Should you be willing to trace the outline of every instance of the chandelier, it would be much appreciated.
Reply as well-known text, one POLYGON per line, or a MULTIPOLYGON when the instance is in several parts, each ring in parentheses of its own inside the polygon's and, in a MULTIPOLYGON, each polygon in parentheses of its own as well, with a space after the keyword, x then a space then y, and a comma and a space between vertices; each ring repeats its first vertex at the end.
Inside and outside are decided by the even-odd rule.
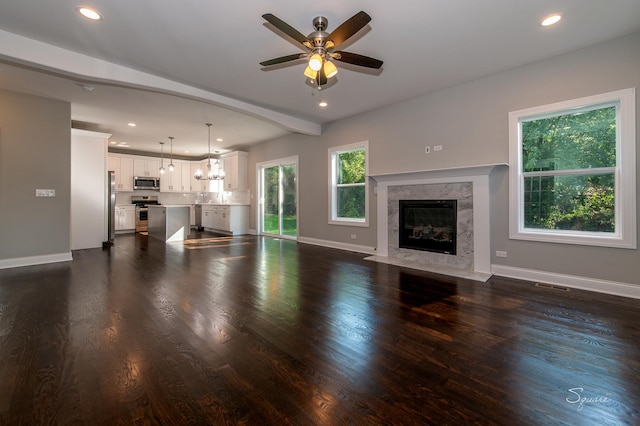
POLYGON ((194 175, 194 178, 198 180, 221 180, 225 178, 225 173, 220 162, 220 156, 217 154, 214 155, 214 163, 212 164, 212 159, 210 147, 210 135, 211 123, 205 123, 208 127, 208 155, 207 174, 203 176, 203 171, 199 168, 194 175))

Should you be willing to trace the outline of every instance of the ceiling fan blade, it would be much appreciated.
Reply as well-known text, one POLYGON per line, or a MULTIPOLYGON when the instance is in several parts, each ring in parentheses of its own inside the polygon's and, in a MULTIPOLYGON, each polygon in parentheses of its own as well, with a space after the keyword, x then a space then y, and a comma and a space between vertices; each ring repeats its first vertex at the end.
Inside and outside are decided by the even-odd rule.
POLYGON ((333 53, 332 57, 336 60, 347 63, 364 67, 371 68, 379 69, 383 65, 383 61, 373 58, 353 53, 343 51, 339 51, 333 53))
POLYGON ((260 65, 265 66, 270 66, 299 59, 306 55, 303 53, 299 53, 301 54, 294 54, 276 58, 269 60, 261 62, 260 61, 260 65))
POLYGON ((302 44, 309 43, 308 38, 285 22, 270 13, 262 15, 263 18, 274 26, 281 31, 296 41, 302 43, 302 44))
POLYGON ((356 33, 371 21, 371 17, 363 11, 360 11, 336 28, 326 39, 333 41, 335 47, 341 44, 356 33))

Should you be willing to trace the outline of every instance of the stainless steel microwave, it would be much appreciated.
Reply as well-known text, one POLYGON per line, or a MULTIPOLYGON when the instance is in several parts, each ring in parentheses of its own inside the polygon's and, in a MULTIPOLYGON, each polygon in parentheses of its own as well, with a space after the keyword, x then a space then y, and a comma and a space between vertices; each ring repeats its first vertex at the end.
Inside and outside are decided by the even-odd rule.
POLYGON ((139 177, 135 176, 133 183, 133 190, 153 190, 160 191, 160 178, 154 177, 139 177))

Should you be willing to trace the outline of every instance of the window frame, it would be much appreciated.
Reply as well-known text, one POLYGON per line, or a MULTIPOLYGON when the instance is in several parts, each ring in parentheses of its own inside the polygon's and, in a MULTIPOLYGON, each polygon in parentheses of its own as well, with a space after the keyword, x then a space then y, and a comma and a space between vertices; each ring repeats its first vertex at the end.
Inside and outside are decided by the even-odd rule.
MULTIPOLYGON (((635 87, 617 91, 515 111, 509 112, 509 160, 510 164, 509 239, 632 249, 637 249, 636 184, 636 132, 635 87), (615 233, 566 230, 556 230, 532 228, 524 228, 524 176, 522 160, 522 122, 592 109, 616 105, 616 164, 613 170, 615 185, 614 191, 615 233)), ((594 173, 603 169, 592 169, 594 173)))
POLYGON ((328 223, 334 225, 339 225, 369 227, 369 158, 368 141, 364 141, 356 143, 328 148, 328 170, 329 180, 328 184, 329 190, 328 198, 329 202, 328 211, 328 223), (337 185, 337 159, 340 154, 359 150, 363 150, 365 155, 365 178, 363 184, 351 184, 337 185), (364 219, 344 218, 337 216, 337 190, 339 186, 360 186, 364 186, 365 196, 365 215, 364 219))

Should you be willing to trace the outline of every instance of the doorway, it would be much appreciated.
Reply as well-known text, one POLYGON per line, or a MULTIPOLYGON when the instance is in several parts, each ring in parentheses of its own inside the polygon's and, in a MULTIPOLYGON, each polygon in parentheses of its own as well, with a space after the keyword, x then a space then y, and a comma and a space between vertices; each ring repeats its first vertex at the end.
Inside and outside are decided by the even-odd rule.
POLYGON ((297 239, 298 231, 298 190, 297 179, 298 157, 297 156, 258 164, 258 169, 260 196, 260 234, 281 237, 291 239, 297 239))

